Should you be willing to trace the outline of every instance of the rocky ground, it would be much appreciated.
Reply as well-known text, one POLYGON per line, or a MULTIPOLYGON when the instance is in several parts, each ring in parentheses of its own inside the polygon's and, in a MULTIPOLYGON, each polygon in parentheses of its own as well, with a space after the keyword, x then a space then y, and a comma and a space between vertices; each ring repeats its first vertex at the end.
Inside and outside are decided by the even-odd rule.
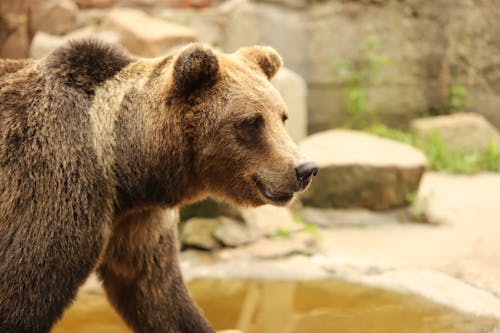
POLYGON ((392 289, 413 292, 466 312, 500 317, 500 243, 497 238, 500 233, 500 174, 483 174, 472 176, 455 176, 428 172, 424 177, 418 198, 425 204, 433 224, 407 222, 396 213, 374 213, 361 210, 337 214, 339 220, 333 222, 328 229, 321 228, 318 249, 299 238, 309 238, 301 233, 290 238, 259 241, 259 245, 221 250, 211 255, 190 250, 182 254, 182 266, 187 279, 200 277, 283 278, 287 279, 340 278, 392 289), (360 223, 355 223, 358 216, 360 223))

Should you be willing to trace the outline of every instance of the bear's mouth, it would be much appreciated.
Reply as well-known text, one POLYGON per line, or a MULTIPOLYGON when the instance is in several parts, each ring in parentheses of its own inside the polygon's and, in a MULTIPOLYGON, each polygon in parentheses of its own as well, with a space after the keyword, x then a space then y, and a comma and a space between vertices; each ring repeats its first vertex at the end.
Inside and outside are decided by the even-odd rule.
POLYGON ((285 203, 289 201, 293 198, 294 193, 280 192, 276 193, 272 193, 264 184, 255 173, 252 177, 252 178, 255 183, 257 187, 263 195, 265 197, 271 201, 278 203, 285 203))

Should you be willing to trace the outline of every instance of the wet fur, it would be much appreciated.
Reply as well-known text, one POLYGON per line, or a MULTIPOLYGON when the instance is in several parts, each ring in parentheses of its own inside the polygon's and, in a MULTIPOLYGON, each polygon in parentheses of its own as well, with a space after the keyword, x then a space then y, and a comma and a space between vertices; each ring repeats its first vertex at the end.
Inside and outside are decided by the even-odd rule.
MULTIPOLYGON (((78 288, 93 270, 97 269, 111 302, 129 325, 137 332, 204 333, 214 332, 192 301, 182 281, 177 260, 175 226, 165 210, 210 194, 222 196, 237 203, 256 205, 265 203, 251 182, 249 170, 264 164, 282 171, 286 154, 274 154, 272 148, 282 143, 263 139, 258 142, 259 158, 252 162, 255 152, 238 142, 237 133, 241 115, 227 113, 228 105, 242 101, 234 110, 246 108, 252 113, 258 100, 268 101, 277 114, 269 113, 266 117, 281 124, 282 101, 266 88, 270 86, 265 76, 244 66, 257 68, 270 78, 282 61, 269 50, 258 51, 249 58, 225 58, 204 47, 195 46, 163 59, 138 60, 113 47, 93 41, 72 42, 42 60, 0 61, 0 332, 48 332, 74 298, 78 288), (254 102, 248 100, 248 96, 255 96, 254 102), (265 59, 257 56, 264 51, 265 59)), ((283 179, 269 172, 271 182, 286 184, 283 179)))

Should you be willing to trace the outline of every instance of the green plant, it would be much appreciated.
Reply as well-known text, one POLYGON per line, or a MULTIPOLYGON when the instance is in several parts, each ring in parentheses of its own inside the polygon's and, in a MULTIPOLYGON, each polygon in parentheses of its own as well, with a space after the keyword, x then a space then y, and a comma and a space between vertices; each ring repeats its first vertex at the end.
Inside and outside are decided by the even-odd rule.
POLYGON ((444 101, 440 102, 438 106, 434 107, 430 110, 430 115, 441 115, 446 114, 463 112, 468 102, 468 93, 467 89, 464 85, 453 84, 447 89, 447 93, 444 101))
POLYGON ((279 228, 274 230, 270 232, 265 236, 272 239, 283 238, 290 238, 294 232, 303 231, 312 235, 318 239, 321 239, 322 237, 321 233, 317 226, 311 224, 304 221, 300 215, 296 212, 293 212, 293 218, 294 222, 300 224, 303 229, 294 231, 287 229, 283 228, 279 228))
POLYGON ((308 233, 316 237, 317 238, 321 238, 321 234, 320 231, 316 225, 307 222, 303 220, 302 216, 297 212, 293 212, 293 218, 294 222, 300 224, 303 228, 304 232, 308 233))
POLYGON ((482 157, 481 163, 486 169, 491 171, 500 172, 500 147, 499 147, 493 143, 490 143, 487 148, 485 152, 483 153, 481 157, 482 157))
POLYGON ((101 29, 105 22, 105 19, 94 18, 93 20, 92 18, 89 24, 90 27, 94 33, 99 31, 101 29))
POLYGON ((197 11, 189 9, 191 10, 188 10, 184 11, 182 16, 173 16, 169 15, 162 17, 163 20, 170 23, 174 23, 179 24, 185 26, 191 26, 193 22, 197 17, 198 15, 197 11))
POLYGON ((278 228, 270 232, 266 235, 267 237, 272 239, 281 238, 290 238, 292 233, 290 230, 282 228, 278 228))
POLYGON ((418 194, 417 192, 413 191, 408 193, 407 193, 405 197, 407 203, 411 205, 413 205, 417 202, 418 194))
POLYGON ((375 78, 379 75, 383 68, 387 67, 392 62, 389 58, 380 53, 380 43, 378 39, 372 36, 364 40, 359 46, 360 59, 333 59, 333 65, 337 75, 344 80, 346 86, 344 90, 344 108, 347 114, 347 127, 361 128, 372 122, 376 116, 376 112, 369 103, 368 96, 368 88, 372 85, 375 78))
POLYGON ((449 94, 447 103, 448 105, 449 112, 454 113, 458 112, 462 112, 467 104, 467 95, 468 95, 466 87, 461 85, 452 85, 449 90, 449 94))
POLYGON ((500 172, 500 148, 491 143, 485 151, 473 150, 466 150, 454 152, 448 151, 445 146, 441 137, 437 134, 433 134, 429 140, 420 140, 411 133, 403 130, 393 129, 381 124, 377 124, 364 129, 367 132, 391 139, 409 144, 423 151, 427 157, 430 170, 466 174, 473 174, 483 171, 500 172))

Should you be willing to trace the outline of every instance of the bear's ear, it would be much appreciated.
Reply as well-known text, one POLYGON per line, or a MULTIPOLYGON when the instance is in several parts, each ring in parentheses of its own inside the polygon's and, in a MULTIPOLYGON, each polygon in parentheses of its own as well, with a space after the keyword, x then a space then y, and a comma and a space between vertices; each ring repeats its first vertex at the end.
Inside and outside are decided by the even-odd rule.
POLYGON ((217 57, 211 49, 201 44, 192 44, 180 51, 180 52, 174 61, 173 74, 175 88, 182 94, 188 94, 201 88, 212 86, 218 80, 219 72, 219 62, 217 57))
POLYGON ((283 65, 283 61, 281 57, 273 48, 264 46, 255 46, 238 49, 237 53, 254 64, 270 79, 274 76, 283 65))

